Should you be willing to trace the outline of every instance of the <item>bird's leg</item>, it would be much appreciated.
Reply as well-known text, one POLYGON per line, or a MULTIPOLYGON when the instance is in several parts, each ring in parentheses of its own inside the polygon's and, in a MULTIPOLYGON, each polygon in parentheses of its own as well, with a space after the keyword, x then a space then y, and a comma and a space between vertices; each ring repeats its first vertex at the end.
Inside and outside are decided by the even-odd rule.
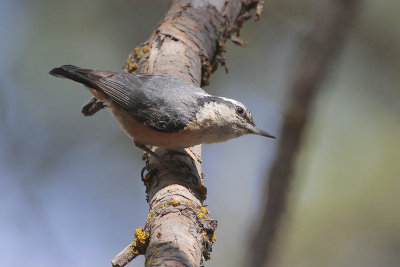
MULTIPOLYGON (((166 167, 168 166, 168 163, 161 157, 156 153, 154 152, 145 145, 138 143, 134 141, 135 146, 156 158, 160 163, 166 167)), ((143 168, 141 172, 141 178, 143 182, 146 180, 146 176, 144 174, 146 170, 151 177, 152 175, 151 173, 155 171, 157 174, 158 170, 154 167, 156 166, 153 164, 149 164, 146 160, 146 166, 144 167, 143 168)))
POLYGON ((91 116, 103 108, 106 107, 105 102, 106 101, 99 100, 94 97, 93 97, 87 102, 86 102, 82 108, 81 112, 86 116, 91 116))
MULTIPOLYGON (((147 153, 154 157, 162 164, 164 168, 172 172, 177 173, 181 173, 192 176, 193 174, 186 168, 184 164, 180 164, 176 161, 172 160, 168 160, 162 157, 150 149, 145 145, 138 143, 134 141, 135 146, 143 150, 147 153)), ((169 156, 174 153, 176 153, 180 155, 187 156, 187 154, 173 150, 167 150, 166 154, 170 154, 169 156)), ((144 170, 149 170, 156 166, 152 165, 154 164, 148 164, 147 166, 143 168, 141 175, 143 181, 143 176, 144 170)))
POLYGON ((163 158, 159 155, 150 149, 145 145, 135 142, 134 141, 135 146, 143 150, 147 153, 156 158, 161 164, 165 165, 169 165, 169 162, 168 162, 163 158))

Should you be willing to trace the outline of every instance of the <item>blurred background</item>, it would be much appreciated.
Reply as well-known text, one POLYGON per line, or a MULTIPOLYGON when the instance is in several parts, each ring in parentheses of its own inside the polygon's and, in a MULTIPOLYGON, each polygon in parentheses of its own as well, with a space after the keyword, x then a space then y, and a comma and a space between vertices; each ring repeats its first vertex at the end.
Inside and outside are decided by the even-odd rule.
MULTIPOLYGON (((142 166, 141 153, 124 134, 108 112, 104 110, 89 119, 80 114, 81 105, 91 96, 81 85, 47 75, 49 70, 65 63, 90 68, 120 71, 131 49, 148 38, 166 11, 168 1, 86 0, 55 1, 51 0, 0 0, 0 139, 0 266, 110 266, 110 260, 133 239, 134 229, 143 226, 148 210, 140 174, 142 166)), ((290 206, 278 239, 273 266, 400 266, 400 15, 400 2, 395 0, 364 1, 345 45, 316 99, 299 155, 290 197, 290 206)), ((242 28, 242 38, 249 44, 245 49, 229 44, 227 48, 228 75, 220 68, 212 77, 210 86, 204 88, 211 93, 239 99, 250 108, 259 126, 278 136, 284 107, 304 40, 311 27, 316 13, 326 1, 308 0, 266 1, 264 14, 259 22, 249 21, 242 28)), ((217 240, 213 248, 212 259, 205 266, 239 266, 245 254, 253 223, 257 217, 265 176, 274 157, 277 141, 254 136, 247 136, 221 144, 203 146, 203 165, 208 193, 207 203, 214 219, 218 219, 217 240)), ((134 260, 130 266, 143 266, 143 256, 134 260)))

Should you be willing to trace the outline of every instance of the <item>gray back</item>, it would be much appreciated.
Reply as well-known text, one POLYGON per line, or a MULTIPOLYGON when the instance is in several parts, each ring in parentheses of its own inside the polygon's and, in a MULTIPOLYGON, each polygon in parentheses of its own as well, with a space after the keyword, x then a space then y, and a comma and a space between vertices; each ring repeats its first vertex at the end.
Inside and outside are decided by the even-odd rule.
POLYGON ((198 102, 198 98, 203 94, 208 94, 203 90, 185 81, 173 77, 156 75, 117 73, 108 77, 98 79, 96 83, 101 89, 106 94, 114 101, 127 110, 135 119, 156 130, 166 132, 176 132, 182 130, 189 122, 195 118, 198 102), (195 94, 200 92, 200 96, 195 94))

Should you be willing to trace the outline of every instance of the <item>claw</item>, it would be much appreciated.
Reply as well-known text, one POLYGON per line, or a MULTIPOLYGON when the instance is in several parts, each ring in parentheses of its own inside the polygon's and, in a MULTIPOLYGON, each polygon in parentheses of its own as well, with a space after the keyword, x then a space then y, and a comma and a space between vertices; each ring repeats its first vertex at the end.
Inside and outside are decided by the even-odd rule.
POLYGON ((141 178, 142 182, 144 182, 150 179, 159 172, 158 171, 157 167, 156 169, 154 164, 147 164, 146 166, 142 168, 141 173, 141 178), (147 172, 147 174, 145 176, 144 174, 146 170, 147 172))
POLYGON ((83 105, 81 112, 86 116, 91 116, 95 114, 98 111, 105 107, 106 107, 105 102, 106 101, 99 100, 94 97, 92 97, 88 102, 83 105))
MULTIPOLYGON (((163 169, 167 170, 170 173, 181 174, 190 177, 197 177, 190 169, 191 168, 187 168, 186 164, 180 164, 179 161, 171 160, 174 155, 186 156, 190 156, 186 152, 182 152, 174 150, 173 151, 169 150, 163 156, 167 156, 171 159, 166 159, 162 157, 150 149, 145 145, 139 144, 141 143, 133 142, 136 146, 152 156, 152 157, 156 158, 158 162, 162 165, 163 169)), ((154 175, 153 170, 160 171, 155 166, 159 164, 148 164, 141 170, 141 175, 142 181, 146 181, 146 175, 144 175, 145 170, 151 171, 147 174, 154 175)))

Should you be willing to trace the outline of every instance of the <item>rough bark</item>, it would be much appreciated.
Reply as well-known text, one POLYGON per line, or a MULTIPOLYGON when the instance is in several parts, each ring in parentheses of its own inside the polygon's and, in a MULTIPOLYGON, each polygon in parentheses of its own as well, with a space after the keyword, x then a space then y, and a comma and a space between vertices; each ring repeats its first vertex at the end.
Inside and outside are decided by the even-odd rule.
MULTIPOLYGON (((183 166, 172 171, 158 163, 156 159, 145 156, 148 172, 143 178, 150 208, 148 218, 144 228, 137 229, 135 235, 135 241, 114 258, 112 262, 113 266, 124 266, 138 255, 145 254, 146 260, 146 266, 200 266, 204 260, 208 260, 212 245, 215 241, 214 231, 217 225, 216 221, 209 218, 209 211, 201 205, 206 197, 206 189, 204 185, 204 176, 201 170, 201 145, 180 151, 167 151, 161 148, 152 148, 155 152, 165 158, 173 160, 183 166)), ((240 42, 237 37, 243 22, 252 16, 247 11, 256 8, 256 19, 261 15, 263 1, 245 0, 197 0, 185 1, 172 1, 168 11, 157 29, 146 42, 135 48, 129 55, 125 67, 125 71, 167 75, 174 76, 199 86, 207 85, 211 73, 215 71, 220 62, 225 67, 225 60, 222 55, 225 50, 225 42, 235 34, 235 43, 240 42)))
POLYGON ((276 234, 280 225, 280 220, 286 208, 287 197, 297 153, 301 144, 301 140, 313 100, 321 84, 344 42, 346 34, 355 15, 359 0, 330 0, 317 17, 315 24, 306 41, 304 53, 298 65, 298 70, 293 83, 289 100, 286 107, 277 154, 274 163, 268 176, 263 195, 267 197, 262 201, 263 207, 259 226, 252 240, 248 254, 248 260, 244 266, 260 267, 268 265, 276 234))

